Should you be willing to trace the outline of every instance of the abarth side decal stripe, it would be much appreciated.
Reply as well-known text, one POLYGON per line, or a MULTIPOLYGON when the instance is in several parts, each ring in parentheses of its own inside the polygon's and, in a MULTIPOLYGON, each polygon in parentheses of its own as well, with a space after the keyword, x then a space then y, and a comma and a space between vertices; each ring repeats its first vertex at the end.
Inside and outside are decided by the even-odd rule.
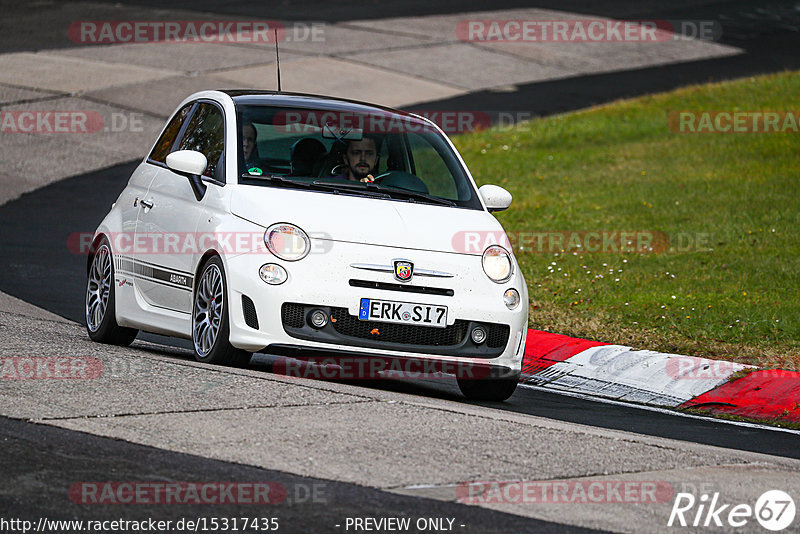
POLYGON ((161 269, 164 269, 175 273, 187 275, 191 277, 193 273, 188 271, 184 271, 173 269, 169 269, 161 265, 145 261, 137 258, 138 259, 130 258, 132 257, 122 255, 121 257, 127 258, 138 263, 161 269))
POLYGON ((127 274, 140 279, 186 291, 191 291, 193 286, 193 277, 183 272, 166 269, 166 268, 145 263, 135 259, 123 256, 116 256, 114 259, 116 272, 127 274))

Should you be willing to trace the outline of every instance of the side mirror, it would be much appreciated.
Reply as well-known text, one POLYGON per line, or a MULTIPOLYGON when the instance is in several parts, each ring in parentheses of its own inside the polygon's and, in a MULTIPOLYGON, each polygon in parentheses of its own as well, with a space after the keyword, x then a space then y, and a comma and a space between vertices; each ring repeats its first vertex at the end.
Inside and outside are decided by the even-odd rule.
POLYGON ((167 166, 172 170, 178 173, 186 175, 188 174, 201 175, 205 172, 207 165, 207 159, 201 152, 189 150, 181 150, 167 154, 166 161, 167 166))
POLYGON ((479 187, 479 192, 489 212, 503 211, 508 208, 512 202, 512 195, 505 189, 496 185, 487 184, 479 187))
POLYGON ((169 153, 166 158, 166 164, 168 168, 179 174, 186 176, 189 180, 196 198, 198 201, 202 199, 206 191, 207 187, 202 181, 201 177, 205 171, 207 166, 207 159, 205 155, 197 151, 187 150, 183 150, 169 153))

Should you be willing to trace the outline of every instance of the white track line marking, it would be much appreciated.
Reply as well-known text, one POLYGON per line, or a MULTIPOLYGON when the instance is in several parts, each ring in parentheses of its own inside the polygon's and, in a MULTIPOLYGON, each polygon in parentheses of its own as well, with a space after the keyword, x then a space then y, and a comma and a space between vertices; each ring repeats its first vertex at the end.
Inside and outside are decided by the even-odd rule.
POLYGON ((568 396, 591 401, 608 404, 646 410, 669 415, 693 419, 697 419, 709 422, 723 423, 742 427, 776 431, 800 435, 800 430, 785 428, 741 421, 736 421, 692 414, 685 413, 670 409, 644 405, 619 401, 572 392, 551 389, 544 387, 520 383, 518 387, 523 387, 549 393, 568 396))

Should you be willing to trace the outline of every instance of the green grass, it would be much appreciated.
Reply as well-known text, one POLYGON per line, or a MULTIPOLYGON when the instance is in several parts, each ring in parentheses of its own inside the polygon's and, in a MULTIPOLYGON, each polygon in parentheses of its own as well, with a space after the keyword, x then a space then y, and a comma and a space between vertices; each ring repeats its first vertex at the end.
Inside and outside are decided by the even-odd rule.
POLYGON ((511 209, 497 215, 508 233, 618 231, 661 232, 670 237, 670 248, 647 253, 547 251, 514 248, 528 284, 531 301, 530 326, 560 333, 662 351, 710 356, 770 367, 800 369, 800 133, 685 134, 672 132, 667 125, 668 111, 800 111, 800 72, 787 73, 682 89, 502 128, 462 135, 453 139, 479 184, 498 183, 515 196, 511 209))

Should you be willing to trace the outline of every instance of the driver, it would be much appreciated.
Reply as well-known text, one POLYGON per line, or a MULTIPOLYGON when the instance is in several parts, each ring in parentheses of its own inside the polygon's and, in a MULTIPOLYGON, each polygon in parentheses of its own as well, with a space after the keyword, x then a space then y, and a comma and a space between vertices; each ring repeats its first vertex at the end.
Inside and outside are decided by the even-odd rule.
POLYGON ((372 136, 365 136, 360 140, 349 140, 345 151, 342 156, 346 171, 335 177, 354 181, 367 182, 374 182, 374 176, 377 172, 378 166, 378 147, 380 144, 380 140, 372 136))

